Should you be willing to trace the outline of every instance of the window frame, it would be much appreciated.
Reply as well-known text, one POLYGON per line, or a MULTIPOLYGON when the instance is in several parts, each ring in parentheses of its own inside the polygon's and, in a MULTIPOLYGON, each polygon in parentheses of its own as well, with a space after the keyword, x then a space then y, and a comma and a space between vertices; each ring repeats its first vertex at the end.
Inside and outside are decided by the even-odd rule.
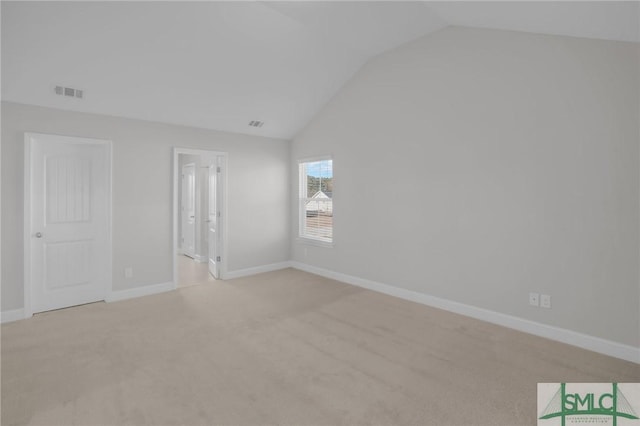
MULTIPOLYGON (((311 236, 304 233, 306 218, 306 204, 311 197, 302 197, 301 188, 306 187, 307 176, 302 167, 302 164, 325 161, 332 161, 332 179, 334 179, 333 170, 333 157, 329 155, 301 158, 297 160, 298 175, 297 202, 298 224, 298 230, 297 241, 305 244, 329 248, 333 247, 334 243, 334 238, 333 233, 334 227, 332 222, 331 229, 331 233, 332 235, 330 240, 319 237, 311 236)), ((332 218, 334 213, 333 204, 333 194, 331 198, 332 212, 332 218)))

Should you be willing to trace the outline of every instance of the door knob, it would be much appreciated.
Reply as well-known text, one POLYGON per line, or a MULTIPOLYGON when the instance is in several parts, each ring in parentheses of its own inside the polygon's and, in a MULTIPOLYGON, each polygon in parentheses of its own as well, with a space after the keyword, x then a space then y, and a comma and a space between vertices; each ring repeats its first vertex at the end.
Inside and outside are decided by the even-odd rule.
POLYGON ((36 238, 42 238, 42 234, 41 232, 37 232, 35 235, 36 238))

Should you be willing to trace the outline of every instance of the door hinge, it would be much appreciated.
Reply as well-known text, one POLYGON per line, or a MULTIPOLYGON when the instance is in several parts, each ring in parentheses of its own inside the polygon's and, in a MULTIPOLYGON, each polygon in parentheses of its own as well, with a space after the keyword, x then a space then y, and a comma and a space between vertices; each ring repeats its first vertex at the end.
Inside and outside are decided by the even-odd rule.
POLYGON ((220 173, 221 172, 221 168, 219 165, 217 168, 217 173, 220 173))
POLYGON ((184 243, 184 237, 182 237, 181 240, 182 243, 184 243))
POLYGON ((217 262, 220 262, 221 261, 221 257, 219 256, 217 256, 216 259, 217 262))
POLYGON ((217 217, 221 217, 221 213, 219 210, 217 213, 217 217))

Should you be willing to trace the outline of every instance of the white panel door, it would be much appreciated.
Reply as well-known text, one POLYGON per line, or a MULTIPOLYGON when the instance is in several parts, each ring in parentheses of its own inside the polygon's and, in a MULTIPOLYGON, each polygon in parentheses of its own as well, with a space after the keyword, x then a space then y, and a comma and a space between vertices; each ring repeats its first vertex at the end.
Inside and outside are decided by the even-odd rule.
POLYGON ((26 194, 30 200, 30 225, 27 230, 29 241, 29 281, 31 292, 31 309, 34 313, 103 300, 110 282, 110 222, 110 151, 109 142, 50 135, 30 134, 27 139, 30 146, 30 194, 26 194))
POLYGON ((194 258, 196 253, 195 245, 196 237, 196 223, 195 219, 196 209, 196 187, 195 183, 196 175, 196 168, 194 163, 183 165, 182 172, 182 243, 183 253, 188 256, 194 258))
POLYGON ((218 215, 218 166, 214 163, 208 167, 209 172, 208 177, 208 217, 207 221, 208 227, 208 259, 209 271, 212 276, 217 279, 219 278, 219 270, 218 263, 219 250, 218 215))

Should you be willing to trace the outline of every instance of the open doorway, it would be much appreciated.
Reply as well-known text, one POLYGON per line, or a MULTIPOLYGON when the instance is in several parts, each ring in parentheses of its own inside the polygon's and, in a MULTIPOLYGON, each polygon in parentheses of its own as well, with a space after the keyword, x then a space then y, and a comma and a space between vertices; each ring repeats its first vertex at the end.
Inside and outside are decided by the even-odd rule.
POLYGON ((174 148, 173 159, 174 171, 173 196, 173 249, 174 253, 173 272, 175 287, 181 287, 204 283, 222 278, 226 270, 225 241, 225 180, 226 153, 212 151, 181 148, 174 148))

